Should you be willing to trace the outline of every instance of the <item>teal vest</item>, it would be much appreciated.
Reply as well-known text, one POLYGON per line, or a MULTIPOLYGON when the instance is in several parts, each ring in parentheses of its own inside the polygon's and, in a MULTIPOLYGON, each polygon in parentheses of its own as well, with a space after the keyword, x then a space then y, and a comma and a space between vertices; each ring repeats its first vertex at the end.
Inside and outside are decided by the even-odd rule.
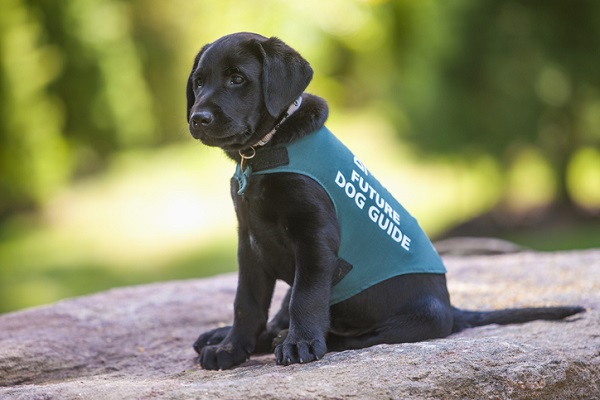
POLYGON ((371 174, 367 169, 327 128, 323 128, 285 146, 258 150, 256 160, 242 173, 239 164, 234 176, 240 183, 240 195, 244 192, 249 175, 288 172, 302 174, 311 178, 322 186, 333 202, 341 229, 341 241, 338 257, 343 260, 342 264, 348 266, 344 276, 332 288, 330 305, 341 302, 380 282, 402 274, 423 273, 443 274, 447 271, 431 242, 416 221, 371 174), (261 154, 263 150, 271 153, 266 162, 261 154))

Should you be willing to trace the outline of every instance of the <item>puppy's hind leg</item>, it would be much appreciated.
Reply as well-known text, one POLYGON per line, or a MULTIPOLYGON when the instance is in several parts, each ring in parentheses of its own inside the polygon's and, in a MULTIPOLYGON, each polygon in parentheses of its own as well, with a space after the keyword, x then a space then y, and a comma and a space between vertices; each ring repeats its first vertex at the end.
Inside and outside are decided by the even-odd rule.
POLYGON ((448 336, 452 330, 452 309, 437 299, 431 298, 425 301, 391 317, 374 327, 372 331, 356 336, 347 336, 330 333, 327 338, 328 351, 339 351, 364 348, 380 344, 388 344, 411 343, 448 336))

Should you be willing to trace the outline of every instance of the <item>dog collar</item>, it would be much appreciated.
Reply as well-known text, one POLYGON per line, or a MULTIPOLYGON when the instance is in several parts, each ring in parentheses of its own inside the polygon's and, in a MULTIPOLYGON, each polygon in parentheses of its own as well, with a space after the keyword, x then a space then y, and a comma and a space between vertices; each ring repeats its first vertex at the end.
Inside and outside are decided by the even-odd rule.
POLYGON ((241 158, 239 168, 237 168, 235 176, 239 183, 239 189, 238 194, 243 194, 247 186, 248 178, 251 173, 251 169, 247 165, 247 161, 253 159, 256 155, 256 151, 255 147, 261 147, 266 145, 273 137, 279 128, 291 115, 299 109, 302 103, 302 95, 300 95, 288 108, 285 114, 280 121, 276 124, 274 128, 255 144, 249 148, 250 152, 249 154, 245 154, 242 150, 237 151, 241 158))
POLYGON ((293 102, 288 108, 285 114, 281 120, 275 125, 275 127, 260 140, 256 143, 253 147, 266 145, 272 138, 281 125, 295 112, 299 109, 302 103, 302 94, 300 97, 293 102))

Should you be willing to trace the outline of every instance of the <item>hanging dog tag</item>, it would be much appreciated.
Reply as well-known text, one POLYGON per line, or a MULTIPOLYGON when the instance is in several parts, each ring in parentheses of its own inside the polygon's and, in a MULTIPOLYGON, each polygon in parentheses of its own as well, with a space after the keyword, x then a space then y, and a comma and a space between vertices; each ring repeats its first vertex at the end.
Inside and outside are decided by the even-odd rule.
POLYGON ((246 189, 248 184, 248 180, 251 174, 251 170, 250 166, 246 166, 246 161, 255 157, 257 151, 251 146, 250 148, 251 152, 249 155, 245 154, 241 150, 238 152, 241 158, 240 164, 237 168, 234 176, 238 182, 239 188, 237 194, 239 195, 243 195, 246 189))
POLYGON ((234 177, 238 182, 238 189, 237 194, 239 195, 243 195, 246 189, 248 184, 248 180, 251 174, 251 169, 249 166, 242 172, 241 166, 239 165, 238 165, 235 172, 234 177))

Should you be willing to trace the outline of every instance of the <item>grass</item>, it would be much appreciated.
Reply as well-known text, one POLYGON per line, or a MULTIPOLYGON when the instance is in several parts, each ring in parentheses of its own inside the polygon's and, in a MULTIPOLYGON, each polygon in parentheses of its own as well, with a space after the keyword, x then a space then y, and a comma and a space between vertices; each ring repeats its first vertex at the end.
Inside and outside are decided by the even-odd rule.
POLYGON ((156 265, 149 269, 138 268, 129 270, 125 269, 117 271, 111 266, 104 264, 90 262, 79 264, 77 268, 64 264, 56 263, 40 264, 38 269, 34 270, 21 268, 17 265, 11 268, 3 268, 0 273, 1 282, 0 287, 0 296, 1 312, 5 312, 52 302, 65 298, 93 293, 115 287, 141 284, 160 281, 206 277, 222 273, 235 271, 236 267, 234 246, 227 244, 222 245, 192 253, 163 265, 156 265))
POLYGON ((217 152, 187 143, 152 151, 131 152, 118 155, 106 173, 77 183, 56 196, 40 212, 28 215, 17 215, 0 225, 0 313, 53 302, 61 299, 104 290, 113 287, 176 279, 198 278, 236 270, 235 231, 234 213, 228 195, 229 163, 217 152), (218 169, 212 173, 198 173, 210 170, 210 165, 218 169))
POLYGON ((501 238, 517 243, 525 247, 541 251, 553 251, 583 249, 596 248, 600 248, 600 223, 595 223, 571 225, 550 228, 543 230, 515 232, 500 235, 501 238))

